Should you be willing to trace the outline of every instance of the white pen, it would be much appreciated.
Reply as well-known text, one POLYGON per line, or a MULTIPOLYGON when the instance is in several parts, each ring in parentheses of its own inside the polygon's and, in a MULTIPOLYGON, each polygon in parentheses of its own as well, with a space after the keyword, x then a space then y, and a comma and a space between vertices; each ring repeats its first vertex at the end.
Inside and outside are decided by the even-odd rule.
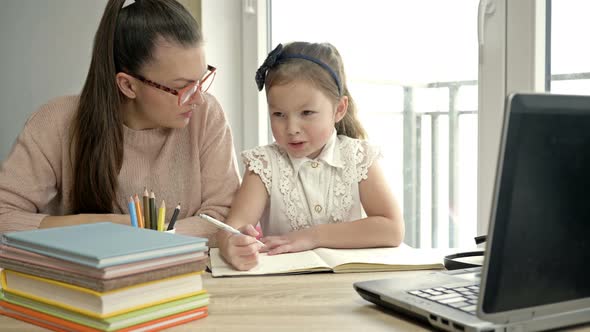
MULTIPOLYGON (((199 217, 209 222, 219 229, 225 230, 231 233, 236 234, 245 235, 238 230, 229 225, 226 224, 216 219, 205 214, 198 214, 199 217)), ((264 243, 256 239, 257 243, 262 244, 260 245, 264 246, 264 243)))

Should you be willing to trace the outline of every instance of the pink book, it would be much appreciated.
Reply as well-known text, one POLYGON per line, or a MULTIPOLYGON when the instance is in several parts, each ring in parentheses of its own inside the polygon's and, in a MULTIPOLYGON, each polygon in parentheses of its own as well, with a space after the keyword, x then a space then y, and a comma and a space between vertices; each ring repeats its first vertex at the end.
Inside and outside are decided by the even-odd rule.
POLYGON ((8 246, 0 245, 0 267, 24 273, 36 275, 98 291, 103 292, 136 284, 160 279, 177 275, 200 271, 205 269, 207 255, 204 251, 193 253, 175 255, 97 269, 55 258, 38 254, 8 246))

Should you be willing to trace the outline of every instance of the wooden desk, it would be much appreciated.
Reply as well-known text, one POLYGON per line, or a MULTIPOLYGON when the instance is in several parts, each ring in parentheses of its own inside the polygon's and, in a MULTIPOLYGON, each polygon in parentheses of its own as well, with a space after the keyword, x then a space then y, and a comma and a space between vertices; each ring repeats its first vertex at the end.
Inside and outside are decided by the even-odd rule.
MULTIPOLYGON (((358 281, 385 278, 394 274, 403 274, 409 278, 428 271, 407 272, 330 274, 330 273, 283 276, 212 278, 209 273, 204 274, 204 285, 211 295, 209 310, 209 317, 170 329, 168 331, 250 331, 254 332, 275 331, 431 331, 429 327, 407 319, 402 316, 393 315, 362 299, 352 288, 352 283, 358 281)), ((46 330, 0 315, 0 331, 44 331, 46 330)), ((590 331, 589 327, 575 330, 590 331)))

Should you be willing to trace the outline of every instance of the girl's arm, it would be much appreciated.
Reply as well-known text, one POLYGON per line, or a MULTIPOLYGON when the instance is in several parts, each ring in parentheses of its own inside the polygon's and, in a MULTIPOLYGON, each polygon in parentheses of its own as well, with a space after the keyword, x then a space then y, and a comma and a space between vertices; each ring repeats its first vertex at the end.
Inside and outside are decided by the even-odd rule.
POLYGON ((226 231, 219 231, 217 234, 217 244, 219 247, 222 255, 231 265, 240 270, 247 270, 257 265, 257 256, 260 246, 254 238, 258 233, 254 228, 262 215, 267 202, 268 196, 265 186, 259 176, 250 170, 246 170, 242 184, 233 200, 230 212, 225 222, 248 236, 232 234, 226 231))
POLYGON ((233 200, 230 212, 226 221, 226 223, 237 229, 247 225, 256 225, 262 215, 266 205, 268 197, 268 195, 264 184, 258 175, 250 170, 246 170, 244 176, 242 184, 233 200))
POLYGON ((368 217, 357 221, 332 224, 323 224, 277 237, 270 237, 263 239, 269 250, 269 254, 275 254, 287 252, 294 252, 311 249, 318 247, 337 248, 357 248, 397 246, 401 244, 404 234, 404 227, 402 215, 398 204, 388 186, 383 173, 377 161, 374 161, 368 171, 368 177, 360 182, 359 186, 361 203, 368 217))

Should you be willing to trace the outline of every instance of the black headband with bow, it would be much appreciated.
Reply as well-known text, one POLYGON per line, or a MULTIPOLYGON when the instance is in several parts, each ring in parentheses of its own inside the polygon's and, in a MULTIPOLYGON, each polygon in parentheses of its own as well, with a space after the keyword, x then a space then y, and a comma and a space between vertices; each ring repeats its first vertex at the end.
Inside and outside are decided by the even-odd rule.
POLYGON ((341 83, 338 76, 331 67, 322 61, 316 58, 303 54, 289 54, 283 55, 283 44, 278 44, 276 48, 271 51, 264 62, 259 68, 256 73, 255 78, 256 83, 259 91, 263 89, 266 78, 267 72, 281 60, 290 59, 302 59, 307 60, 313 62, 317 64, 326 70, 331 75, 335 82, 338 88, 339 95, 342 95, 342 88, 341 83))
POLYGON ((278 44, 276 48, 268 54, 267 58, 257 71, 255 76, 255 80, 259 91, 263 89, 267 73, 270 68, 274 66, 282 52, 283 48, 283 44, 278 44))

